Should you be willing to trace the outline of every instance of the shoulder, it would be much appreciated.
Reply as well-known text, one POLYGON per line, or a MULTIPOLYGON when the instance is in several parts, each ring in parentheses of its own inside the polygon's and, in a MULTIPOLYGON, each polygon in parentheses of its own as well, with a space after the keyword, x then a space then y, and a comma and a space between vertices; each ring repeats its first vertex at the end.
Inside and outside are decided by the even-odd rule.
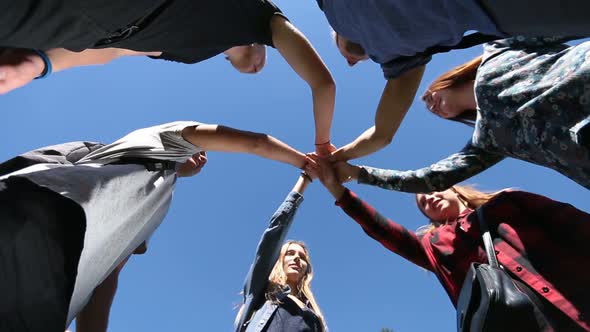
POLYGON ((551 199, 545 196, 533 193, 512 188, 508 188, 503 190, 486 203, 485 206, 509 205, 519 205, 523 203, 531 203, 545 201, 550 201, 551 199))
POLYGON ((172 122, 163 124, 156 126, 150 128, 154 130, 154 131, 163 132, 174 132, 179 134, 186 128, 200 126, 198 125, 204 124, 203 123, 192 121, 174 121, 176 122, 172 122))
POLYGON ((520 55, 537 54, 543 54, 562 51, 570 46, 563 44, 568 38, 558 37, 534 37, 517 36, 509 38, 496 40, 483 45, 484 51, 482 65, 483 67, 489 59, 502 55, 504 56, 517 57, 520 55))

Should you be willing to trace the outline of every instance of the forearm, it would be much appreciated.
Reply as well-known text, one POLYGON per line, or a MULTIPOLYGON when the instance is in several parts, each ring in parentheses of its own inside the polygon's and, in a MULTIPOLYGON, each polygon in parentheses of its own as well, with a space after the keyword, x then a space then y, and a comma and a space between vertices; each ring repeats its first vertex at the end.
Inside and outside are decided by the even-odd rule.
POLYGON ((265 134, 245 131, 219 125, 202 124, 197 126, 191 126, 183 129, 182 134, 183 138, 197 147, 205 151, 236 152, 254 154, 261 157, 283 162, 290 164, 298 168, 302 168, 305 164, 305 155, 283 142, 271 136, 265 134))
POLYGON ((365 233, 380 243, 386 248, 393 252, 426 269, 432 270, 421 241, 416 234, 397 223, 384 217, 370 205, 359 198, 351 191, 345 190, 335 203, 347 214, 361 226, 365 233))
POLYGON ((502 160, 505 157, 498 155, 489 153, 469 145, 461 151, 437 162, 429 166, 420 169, 403 171, 383 169, 364 166, 360 168, 358 175, 358 182, 380 187, 384 189, 415 193, 420 193, 445 190, 456 184, 461 182, 487 169, 502 160))
POLYGON ((305 154, 296 150, 287 144, 271 136, 265 135, 261 135, 251 147, 251 153, 262 157, 290 164, 300 169, 303 169, 305 162, 305 154))
POLYGON ((336 88, 332 81, 330 82, 326 82, 316 87, 312 88, 314 118, 315 126, 315 144, 323 144, 330 141, 331 125, 332 125, 335 101, 336 88))
POLYGON ((345 161, 362 157, 375 152, 383 148, 389 144, 389 140, 386 136, 378 137, 375 131, 375 127, 371 127, 357 137, 354 141, 339 148, 333 155, 333 161, 345 161))
POLYGON ((306 177, 308 176, 300 175, 297 181, 292 189, 292 192, 296 192, 302 195, 303 195, 306 189, 310 182, 310 178, 306 177))
POLYGON ((424 65, 411 70, 397 78, 388 81, 383 91, 375 116, 375 125, 367 130, 351 143, 346 145, 335 152, 332 158, 336 161, 343 161, 357 158, 368 155, 377 151, 390 144, 409 109, 413 101, 424 71, 424 65))
POLYGON ((321 58, 306 37, 289 22, 280 16, 274 16, 271 21, 272 36, 274 45, 291 67, 310 87, 312 92, 316 135, 315 139, 317 144, 324 143, 330 140, 330 134, 335 102, 335 83, 331 74, 321 58))
POLYGON ((61 48, 47 50, 46 53, 52 63, 53 71, 56 72, 75 67, 93 65, 100 65, 108 63, 123 56, 148 55, 158 55, 162 52, 139 52, 128 50, 115 48, 95 49, 87 49, 81 52, 74 52, 61 48))

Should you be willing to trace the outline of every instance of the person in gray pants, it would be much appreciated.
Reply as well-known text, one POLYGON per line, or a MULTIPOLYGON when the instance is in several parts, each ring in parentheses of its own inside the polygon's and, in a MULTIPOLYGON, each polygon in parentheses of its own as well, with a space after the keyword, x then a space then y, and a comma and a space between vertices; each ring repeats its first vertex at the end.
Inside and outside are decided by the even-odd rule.
POLYGON ((244 131, 222 126, 188 121, 179 121, 136 130, 109 145, 87 142, 75 142, 39 149, 12 159, 0 165, 0 234, 6 241, 0 241, 0 276, 10 276, 0 279, 0 330, 8 332, 25 331, 64 331, 71 321, 90 303, 93 309, 83 311, 86 317, 91 317, 93 323, 85 325, 84 318, 79 321, 81 327, 78 331, 83 332, 84 326, 93 326, 92 331, 106 331, 110 306, 116 287, 97 287, 106 281, 114 286, 113 279, 129 256, 144 244, 164 219, 170 205, 177 177, 198 175, 207 161, 205 151, 243 152, 286 163, 303 169, 307 156, 275 138, 264 134, 244 131))

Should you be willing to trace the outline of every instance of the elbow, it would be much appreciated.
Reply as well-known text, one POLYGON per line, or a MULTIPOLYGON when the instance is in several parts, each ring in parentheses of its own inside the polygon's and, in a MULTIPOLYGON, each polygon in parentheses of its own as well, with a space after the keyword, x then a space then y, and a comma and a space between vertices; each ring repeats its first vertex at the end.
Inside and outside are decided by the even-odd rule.
POLYGON ((374 137, 374 141, 378 148, 383 148, 389 145, 393 140, 393 133, 386 133, 380 134, 376 133, 374 137))
POLYGON ((312 82, 311 87, 313 91, 318 91, 324 94, 334 95, 335 97, 336 89, 336 84, 333 78, 329 72, 326 72, 326 73, 317 79, 312 82))

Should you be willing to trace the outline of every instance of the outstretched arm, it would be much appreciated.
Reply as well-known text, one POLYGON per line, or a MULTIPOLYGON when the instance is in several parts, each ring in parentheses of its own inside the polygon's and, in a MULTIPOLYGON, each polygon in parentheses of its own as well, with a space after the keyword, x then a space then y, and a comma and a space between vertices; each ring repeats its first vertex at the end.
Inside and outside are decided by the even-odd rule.
POLYGON ((305 155, 283 142, 271 136, 265 134, 245 131, 219 125, 202 124, 197 126, 192 126, 184 128, 182 132, 182 137, 187 141, 205 151, 236 152, 247 153, 257 155, 261 157, 287 163, 301 169, 304 167, 306 160, 305 155))
POLYGON ((333 153, 331 160, 336 161, 344 161, 357 158, 371 154, 389 145, 411 105, 413 101, 424 72, 425 66, 420 66, 409 71, 396 78, 388 80, 383 92, 376 112, 375 121, 375 125, 364 132, 352 142, 342 147, 333 153))
POLYGON ((46 53, 52 62, 54 72, 80 66, 95 65, 100 65, 108 63, 118 58, 125 56, 141 56, 145 55, 150 56, 157 56, 161 54, 161 52, 140 52, 124 49, 115 48, 93 49, 87 49, 81 52, 73 52, 65 49, 60 48, 48 50, 46 53))
MULTIPOLYGON (((330 141, 330 133, 335 103, 335 83, 328 69, 320 57, 311 44, 301 32, 282 16, 276 15, 271 19, 272 37, 274 45, 281 54, 297 74, 308 83, 312 91, 315 126, 315 143, 320 144, 325 143, 330 141)), ((329 144, 325 144, 316 151, 320 154, 326 154, 331 152, 334 148, 329 144)))
POLYGON ((338 206, 362 227, 365 233, 393 252, 426 269, 433 270, 427 258, 426 253, 419 237, 413 232, 379 214, 373 207, 359 198, 339 182, 332 165, 324 159, 315 158, 317 164, 309 163, 306 167, 306 172, 318 177, 322 183, 334 197, 338 206))
POLYGON ((307 178, 302 175, 298 179, 292 190, 281 205, 275 212, 271 218, 268 226, 261 238, 257 248, 254 260, 247 275, 244 286, 244 304, 236 318, 235 325, 236 331, 242 331, 246 322, 250 319, 253 312, 258 309, 264 300, 264 296, 268 283, 269 276, 279 256, 281 247, 289 230, 296 212, 303 199, 303 194, 309 182, 307 178))
MULTIPOLYGON (((27 84, 40 75, 45 70, 46 66, 41 56, 32 50, 22 49, 5 49, 0 54, 0 94, 4 94, 27 84)), ((97 49, 88 49, 81 52, 74 52, 59 48, 46 51, 46 55, 51 63, 52 68, 52 72, 58 72, 69 68, 81 66, 105 64, 122 56, 149 55, 157 56, 162 52, 138 52, 129 50, 113 48, 97 49)))
POLYGON ((452 186, 480 173, 496 164, 505 158, 504 156, 492 153, 486 151, 468 144, 465 148, 458 152, 427 167, 416 170, 403 171, 382 169, 363 166, 357 169, 357 178, 359 183, 367 184, 380 187, 384 189, 415 193, 421 193, 446 190, 452 186))

